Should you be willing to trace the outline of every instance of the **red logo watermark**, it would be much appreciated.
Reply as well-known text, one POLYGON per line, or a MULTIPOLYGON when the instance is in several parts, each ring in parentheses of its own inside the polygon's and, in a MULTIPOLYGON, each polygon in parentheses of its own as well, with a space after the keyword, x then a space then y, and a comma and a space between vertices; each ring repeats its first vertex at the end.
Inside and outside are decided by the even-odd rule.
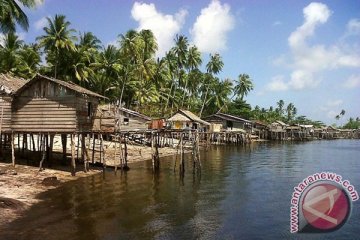
POLYGON ((294 190, 291 201, 290 218, 290 230, 292 233, 299 232, 327 232, 336 230, 342 227, 350 216, 351 208, 351 201, 355 201, 359 199, 359 196, 355 189, 348 180, 342 181, 342 177, 334 173, 316 173, 306 178, 294 188, 294 190))

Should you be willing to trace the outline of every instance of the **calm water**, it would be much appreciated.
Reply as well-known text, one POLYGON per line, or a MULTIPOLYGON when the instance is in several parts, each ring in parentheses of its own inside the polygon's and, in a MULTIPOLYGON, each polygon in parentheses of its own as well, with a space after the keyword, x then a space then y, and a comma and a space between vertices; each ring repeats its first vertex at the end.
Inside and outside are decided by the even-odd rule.
POLYGON ((289 234, 289 212, 292 189, 305 177, 316 172, 325 171, 333 171, 349 179, 360 193, 360 140, 336 140, 332 141, 318 141, 293 144, 289 143, 281 144, 268 143, 254 144, 250 147, 235 146, 215 147, 202 154, 203 169, 201 177, 192 175, 191 163, 187 164, 187 171, 182 182, 177 173, 173 172, 174 159, 167 159, 162 162, 160 174, 153 176, 149 161, 132 166, 129 172, 115 175, 111 170, 105 174, 91 177, 70 183, 41 195, 43 202, 31 208, 22 219, 15 221, 0 233, 0 239, 154 239, 360 239, 360 201, 354 202, 352 214, 347 223, 338 231, 325 234, 289 234))

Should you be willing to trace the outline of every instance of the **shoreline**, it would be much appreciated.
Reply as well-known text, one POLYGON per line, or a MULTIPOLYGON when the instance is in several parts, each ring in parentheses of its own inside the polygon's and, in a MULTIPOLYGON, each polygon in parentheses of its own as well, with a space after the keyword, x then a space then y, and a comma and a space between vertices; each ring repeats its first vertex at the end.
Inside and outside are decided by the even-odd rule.
MULTIPOLYGON (((24 212, 32 206, 42 201, 37 196, 43 192, 60 187, 65 183, 77 180, 84 177, 87 177, 102 173, 103 169, 102 167, 91 166, 89 171, 86 174, 82 169, 82 164, 77 164, 76 176, 71 176, 71 166, 61 166, 58 164, 52 168, 46 168, 41 172, 37 166, 25 165, 24 161, 23 161, 15 165, 15 169, 10 162, 0 162, 0 228, 5 225, 21 217, 24 212)), ((151 147, 141 146, 129 146, 128 151, 128 163, 130 166, 134 163, 151 160, 152 156, 151 147)), ((158 150, 160 158, 172 156, 176 155, 177 149, 166 147, 158 150)), ((111 160, 107 160, 107 166, 113 167, 117 161, 113 158, 114 152, 109 149, 106 156, 111 160)))

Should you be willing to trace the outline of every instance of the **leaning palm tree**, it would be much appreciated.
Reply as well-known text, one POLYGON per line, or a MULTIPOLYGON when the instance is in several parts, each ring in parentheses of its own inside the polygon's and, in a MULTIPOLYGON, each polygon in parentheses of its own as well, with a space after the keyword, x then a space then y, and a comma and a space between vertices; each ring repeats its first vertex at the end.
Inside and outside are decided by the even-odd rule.
POLYGON ((33 8, 37 5, 35 4, 39 1, 33 0, 0 0, 0 31, 4 33, 15 32, 16 28, 16 24, 20 25, 20 27, 27 31, 29 27, 29 22, 27 17, 23 10, 21 8, 20 4, 28 8, 33 8))
MULTIPOLYGON (((218 54, 213 54, 215 55, 210 55, 210 61, 206 64, 207 74, 211 76, 208 78, 204 78, 209 80, 211 79, 213 74, 218 74, 222 69, 224 65, 224 64, 220 55, 218 54)), ((206 80, 203 85, 205 86, 206 84, 206 88, 202 106, 200 112, 200 118, 202 114, 206 103, 210 85, 208 81, 207 83, 206 80)))
POLYGON ((45 34, 37 38, 39 42, 41 47, 43 47, 47 53, 47 61, 52 64, 54 68, 53 72, 55 78, 57 78, 60 59, 63 53, 67 51, 75 51, 76 49, 74 42, 78 39, 73 35, 76 31, 70 28, 70 22, 66 20, 65 15, 56 15, 53 19, 47 17, 48 26, 44 27, 45 34))

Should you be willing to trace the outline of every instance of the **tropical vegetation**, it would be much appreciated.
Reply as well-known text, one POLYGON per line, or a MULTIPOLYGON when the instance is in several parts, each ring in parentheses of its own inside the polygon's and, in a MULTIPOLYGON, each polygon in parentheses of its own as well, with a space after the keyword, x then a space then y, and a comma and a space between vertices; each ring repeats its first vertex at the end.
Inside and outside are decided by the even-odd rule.
POLYGON ((8 73, 25 78, 32 78, 38 73, 67 81, 71 81, 82 86, 107 97, 111 102, 137 110, 154 117, 161 117, 170 115, 179 109, 187 109, 202 116, 222 112, 236 115, 249 119, 254 119, 268 123, 279 120, 290 123, 313 124, 321 127, 322 122, 310 120, 304 116, 297 116, 297 109, 292 102, 286 105, 283 100, 279 100, 275 107, 271 106, 267 109, 256 106, 252 108, 245 98, 254 88, 253 81, 249 75, 244 73, 239 74, 237 79, 221 79, 219 75, 224 67, 224 63, 220 54, 210 54, 209 60, 205 63, 198 48, 190 43, 187 37, 183 35, 176 36, 173 47, 161 58, 155 57, 158 47, 156 38, 150 30, 143 30, 139 31, 131 30, 119 35, 116 43, 105 45, 91 32, 78 32, 74 29, 64 15, 56 15, 52 18, 47 18, 47 24, 43 29, 43 34, 36 38, 36 43, 26 44, 15 32, 17 23, 24 29, 28 29, 28 20, 17 3, 21 2, 25 7, 33 7, 35 0, 11 1, 1 0, 0 23, 0 31, 4 36, 0 46, 0 73, 8 73))

